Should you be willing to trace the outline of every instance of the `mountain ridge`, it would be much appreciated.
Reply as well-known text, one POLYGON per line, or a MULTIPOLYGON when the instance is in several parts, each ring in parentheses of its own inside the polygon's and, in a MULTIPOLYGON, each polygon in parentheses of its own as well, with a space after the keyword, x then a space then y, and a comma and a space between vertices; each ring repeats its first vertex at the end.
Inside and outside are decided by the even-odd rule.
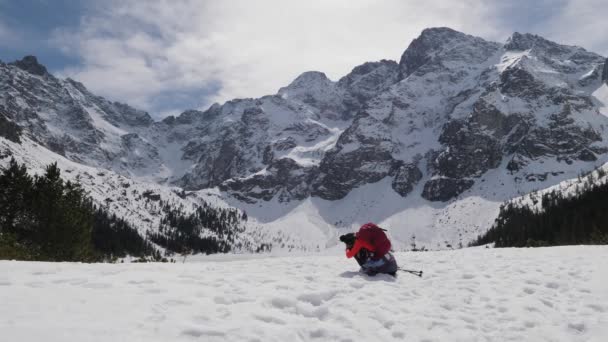
MULTIPOLYGON (((385 216, 374 216, 381 222, 392 224, 415 207, 428 208, 430 215, 417 227, 400 227, 400 238, 405 242, 411 233, 432 230, 421 234, 434 243, 444 243, 434 236, 454 213, 454 206, 478 197, 490 206, 542 186, 549 186, 595 168, 608 161, 608 120, 603 114, 604 99, 597 93, 606 82, 608 64, 605 58, 582 48, 557 44, 535 35, 515 33, 504 44, 492 42, 447 28, 432 28, 424 30, 403 53, 399 62, 388 60, 363 63, 337 81, 331 81, 320 71, 305 72, 274 94, 255 99, 236 99, 212 106, 205 111, 189 110, 156 122, 148 113, 93 95, 79 82, 42 75, 30 57, 22 66, 0 63, 0 108, 33 140, 67 158, 86 165, 112 170, 125 176, 162 185, 179 186, 190 191, 218 190, 226 202, 255 211, 254 205, 291 216, 294 206, 311 209, 322 224, 348 228, 365 219, 354 210, 375 205, 372 200, 358 197, 363 189, 380 192, 378 201, 394 200, 385 216), (323 213, 319 206, 333 206, 352 203, 333 214, 323 213)), ((488 223, 495 210, 479 221, 446 234, 452 245, 457 234, 468 236, 488 223)))

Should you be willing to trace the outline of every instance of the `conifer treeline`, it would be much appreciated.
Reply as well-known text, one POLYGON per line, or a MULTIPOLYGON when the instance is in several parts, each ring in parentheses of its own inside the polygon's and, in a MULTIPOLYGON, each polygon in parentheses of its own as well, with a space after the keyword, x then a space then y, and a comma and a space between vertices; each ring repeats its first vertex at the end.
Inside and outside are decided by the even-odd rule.
POLYGON ((92 242, 95 248, 105 256, 116 257, 123 257, 127 255, 136 256, 152 256, 154 260, 160 260, 161 257, 159 253, 148 240, 144 239, 141 235, 124 220, 115 216, 115 214, 111 215, 99 207, 95 212, 93 218, 92 242))
POLYGON ((30 176, 25 165, 20 165, 12 158, 8 167, 0 173, 0 259, 38 260, 43 261, 99 261, 128 254, 137 256, 150 255, 158 255, 152 245, 141 237, 137 232, 124 221, 108 214, 104 210, 95 207, 80 185, 69 181, 63 181, 56 163, 47 166, 44 175, 30 176))
MULTIPOLYGON (((553 191, 542 196, 541 200, 542 210, 532 209, 527 206, 508 204, 501 207, 499 215, 491 229, 471 244, 474 245, 481 245, 494 242, 496 247, 526 247, 583 244, 608 244, 608 184, 595 184, 594 176, 590 176, 582 187, 577 188, 573 196, 565 196, 559 191, 553 191)), ((600 178, 605 174, 600 169, 600 178)))
POLYGON ((165 248, 170 252, 179 253, 203 253, 208 254, 229 252, 235 240, 235 233, 243 232, 242 222, 247 220, 247 216, 234 209, 214 208, 204 203, 192 213, 186 214, 180 209, 166 204, 162 207, 165 215, 160 222, 159 231, 155 233, 148 233, 149 240, 165 248), (206 231, 212 231, 215 236, 205 235, 206 231))

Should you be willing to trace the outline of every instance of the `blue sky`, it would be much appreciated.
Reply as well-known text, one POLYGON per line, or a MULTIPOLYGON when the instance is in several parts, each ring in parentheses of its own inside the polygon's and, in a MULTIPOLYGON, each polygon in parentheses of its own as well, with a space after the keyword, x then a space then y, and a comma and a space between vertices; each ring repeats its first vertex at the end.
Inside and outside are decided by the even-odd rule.
POLYGON ((203 109, 215 102, 221 102, 237 97, 255 97, 274 93, 304 71, 319 70, 336 80, 361 63, 385 58, 397 60, 410 42, 426 27, 445 26, 495 41, 504 41, 515 31, 536 33, 558 42, 580 46, 608 56, 608 0, 540 0, 536 1, 448 0, 405 1, 397 0, 316 0, 302 1, 258 0, 207 1, 203 0, 87 0, 0 0, 0 60, 11 61, 32 53, 58 77, 71 77, 82 82, 95 93, 147 110, 157 118, 192 108, 203 109))
POLYGON ((22 58, 25 55, 36 55, 52 70, 60 70, 68 66, 79 63, 79 57, 64 54, 51 44, 48 40, 52 31, 59 27, 78 28, 81 16, 88 11, 86 2, 63 0, 4 1, 0 0, 0 21, 13 32, 18 34, 12 40, 3 38, 0 42, 0 58, 4 61, 10 61, 22 58))

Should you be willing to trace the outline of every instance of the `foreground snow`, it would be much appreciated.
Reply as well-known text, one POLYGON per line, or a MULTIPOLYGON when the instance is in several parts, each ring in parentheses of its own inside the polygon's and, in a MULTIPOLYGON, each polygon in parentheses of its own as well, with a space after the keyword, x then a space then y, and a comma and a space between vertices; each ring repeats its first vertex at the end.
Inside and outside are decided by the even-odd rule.
POLYGON ((302 341, 312 340, 333 341, 391 340, 431 341, 604 341, 608 333, 608 269, 604 264, 608 254, 608 246, 576 246, 538 249, 468 249, 453 251, 396 254, 401 266, 425 270, 423 279, 402 272, 396 279, 388 276, 367 277, 358 274, 355 262, 339 256, 294 256, 258 258, 243 260, 232 257, 215 257, 184 264, 103 264, 43 263, 0 261, 0 330, 5 341, 302 341))

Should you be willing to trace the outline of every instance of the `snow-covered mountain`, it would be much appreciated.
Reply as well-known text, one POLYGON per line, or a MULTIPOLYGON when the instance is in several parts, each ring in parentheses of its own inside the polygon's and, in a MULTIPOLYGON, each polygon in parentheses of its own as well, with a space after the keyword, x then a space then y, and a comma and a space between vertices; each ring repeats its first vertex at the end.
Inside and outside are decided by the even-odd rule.
MULTIPOLYGON (((238 99, 214 105, 205 111, 189 110, 156 123, 147 113, 94 95, 76 80, 54 78, 33 56, 8 64, 0 63, 0 114, 22 128, 25 145, 48 150, 72 162, 96 168, 159 188, 179 187, 205 198, 212 196, 224 205, 242 208, 267 235, 284 234, 294 244, 310 249, 335 244, 336 227, 349 229, 368 221, 376 221, 388 228, 399 246, 407 246, 413 238, 430 248, 442 248, 465 242, 490 226, 501 202, 576 176, 608 162, 608 63, 605 58, 576 46, 560 45, 535 35, 514 33, 503 45, 445 28, 426 29, 408 46, 398 62, 386 60, 362 64, 336 82, 319 72, 305 72, 275 94, 256 99, 238 99)), ((28 148, 17 149, 13 154, 34 155, 28 148)), ((16 150, 7 141, 3 149, 16 150)))

